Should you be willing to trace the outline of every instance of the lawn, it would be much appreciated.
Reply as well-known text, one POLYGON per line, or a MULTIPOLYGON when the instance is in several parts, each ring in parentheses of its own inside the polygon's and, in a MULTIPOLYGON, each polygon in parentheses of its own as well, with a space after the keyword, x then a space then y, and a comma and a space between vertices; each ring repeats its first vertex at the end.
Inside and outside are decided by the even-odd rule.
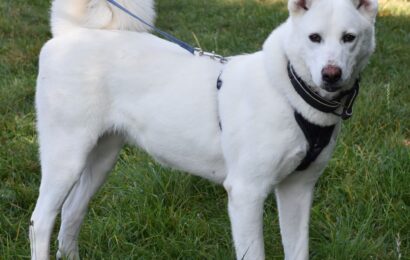
MULTIPOLYGON (((336 151, 325 173, 318 183, 312 211, 310 253, 312 259, 410 259, 410 2, 406 0, 380 0, 380 11, 377 24, 377 50, 362 77, 362 87, 353 118, 344 123, 336 151)), ((161 167, 144 153, 127 147, 121 154, 119 161, 108 182, 92 202, 80 236, 80 253, 84 259, 233 259, 234 255, 227 212, 227 199, 223 188, 201 179, 161 167)), ((23 259, 29 257, 28 224, 38 193, 40 178, 35 126, 34 95, 39 50, 44 42, 50 38, 48 19, 49 1, 1 0, 0 6, 0 259, 23 259)), ((287 18, 285 1, 270 0, 160 0, 157 5, 159 27, 189 42, 225 55, 248 53, 258 50, 271 30, 287 18)), ((271 195, 265 206, 265 238, 267 259, 283 259, 283 254, 280 239, 275 201, 271 195)), ((55 239, 52 243, 53 255, 56 249, 55 239)))

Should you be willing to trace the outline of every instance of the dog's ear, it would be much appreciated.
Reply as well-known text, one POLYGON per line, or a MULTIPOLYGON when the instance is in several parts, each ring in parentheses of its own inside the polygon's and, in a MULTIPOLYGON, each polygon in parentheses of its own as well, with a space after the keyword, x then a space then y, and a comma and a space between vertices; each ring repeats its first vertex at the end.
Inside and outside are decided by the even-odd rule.
POLYGON ((378 9, 378 0, 356 0, 354 1, 353 1, 356 5, 359 12, 371 21, 374 22, 377 15, 378 9))
POLYGON ((288 7, 290 15, 296 15, 301 14, 305 12, 309 9, 311 5, 313 0, 289 0, 288 3, 288 7))

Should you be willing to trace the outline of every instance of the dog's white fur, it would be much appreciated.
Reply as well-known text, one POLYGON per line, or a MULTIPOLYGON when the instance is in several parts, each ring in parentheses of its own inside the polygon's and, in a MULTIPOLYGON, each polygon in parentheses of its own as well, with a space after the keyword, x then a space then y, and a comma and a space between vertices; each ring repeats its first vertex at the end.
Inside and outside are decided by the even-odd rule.
MULTIPOLYGON (((146 28, 102 0, 55 0, 52 9, 52 25, 53 39, 46 43, 41 52, 36 98, 42 174, 40 193, 31 221, 30 232, 32 259, 48 259, 50 238, 55 218, 62 208, 62 222, 59 234, 59 257, 79 258, 77 238, 89 201, 105 180, 124 142, 128 141, 142 148, 163 164, 198 175, 224 185, 229 197, 229 212, 237 259, 264 259, 264 250, 262 220, 264 199, 274 190, 277 198, 282 238, 286 259, 308 259, 308 223, 314 185, 324 169, 332 153, 340 126, 340 120, 337 116, 323 113, 309 106, 294 90, 287 76, 286 66, 289 60, 300 76, 323 96, 331 97, 339 93, 324 91, 320 74, 323 67, 330 64, 340 66, 343 72, 340 91, 351 88, 374 49, 374 22, 377 11, 377 0, 289 0, 290 18, 270 35, 261 51, 252 54, 232 57, 225 66, 206 57, 193 56, 174 44, 142 31, 146 28), (308 150, 308 144, 294 117, 295 109, 313 123, 320 125, 337 125, 329 144, 311 166, 303 171, 294 171, 308 150), (339 41, 346 31, 358 35, 354 43, 347 44, 339 41), (321 33, 323 43, 312 43, 308 36, 312 33, 321 33), (218 94, 216 88, 216 80, 221 72, 223 85, 218 94), (219 117, 222 123, 222 132, 218 125, 219 117)), ((154 19, 152 0, 120 0, 122 4, 150 22, 154 19)))

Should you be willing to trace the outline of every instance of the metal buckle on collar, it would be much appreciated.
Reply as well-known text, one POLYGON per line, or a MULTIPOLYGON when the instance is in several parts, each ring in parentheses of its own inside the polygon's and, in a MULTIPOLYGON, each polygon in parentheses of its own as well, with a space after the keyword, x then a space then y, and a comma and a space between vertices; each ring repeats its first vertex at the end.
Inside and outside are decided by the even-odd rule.
POLYGON ((356 98, 359 92, 359 83, 360 79, 356 80, 354 87, 346 92, 347 93, 342 93, 342 95, 338 98, 342 98, 343 96, 347 96, 347 97, 344 103, 342 112, 341 114, 333 113, 339 116, 344 120, 346 120, 350 118, 353 114, 353 106, 356 98))

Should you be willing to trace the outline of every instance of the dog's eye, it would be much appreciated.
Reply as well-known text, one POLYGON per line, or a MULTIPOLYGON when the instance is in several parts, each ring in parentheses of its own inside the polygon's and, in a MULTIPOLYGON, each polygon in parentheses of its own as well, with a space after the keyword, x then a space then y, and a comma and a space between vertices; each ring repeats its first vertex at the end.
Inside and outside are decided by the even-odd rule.
POLYGON ((321 43, 322 39, 322 38, 319 34, 315 33, 314 33, 310 35, 309 34, 309 38, 312 42, 317 43, 321 43))
POLYGON ((356 38, 356 36, 350 33, 347 33, 343 35, 342 40, 344 43, 348 43, 353 42, 356 38))

